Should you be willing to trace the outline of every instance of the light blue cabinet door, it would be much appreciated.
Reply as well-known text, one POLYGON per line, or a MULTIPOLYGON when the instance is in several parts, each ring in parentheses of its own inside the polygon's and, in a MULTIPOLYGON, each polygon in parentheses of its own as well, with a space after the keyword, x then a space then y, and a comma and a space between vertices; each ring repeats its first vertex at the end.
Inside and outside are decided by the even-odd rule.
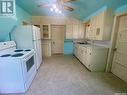
POLYGON ((65 41, 64 44, 64 54, 73 54, 73 42, 71 41, 65 41))

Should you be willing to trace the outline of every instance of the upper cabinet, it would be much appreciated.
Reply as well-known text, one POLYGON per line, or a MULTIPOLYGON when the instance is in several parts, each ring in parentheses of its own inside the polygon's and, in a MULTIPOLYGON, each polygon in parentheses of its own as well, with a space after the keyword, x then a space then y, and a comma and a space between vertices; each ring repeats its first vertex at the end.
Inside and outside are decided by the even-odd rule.
POLYGON ((73 24, 73 39, 78 39, 80 37, 78 36, 79 30, 79 24, 73 24))
POLYGON ((67 24, 66 27, 66 39, 83 39, 84 37, 84 28, 83 24, 67 24))
POLYGON ((32 24, 40 26, 42 39, 51 39, 51 29, 50 25, 52 24, 59 25, 66 25, 65 38, 66 39, 83 39, 84 37, 84 28, 83 23, 80 23, 82 22, 78 20, 73 18, 65 18, 57 17, 59 18, 54 17, 38 16, 33 16, 32 19, 32 24))
POLYGON ((65 34, 66 39, 73 39, 73 25, 69 24, 67 24, 66 27, 66 36, 65 34))
POLYGON ((42 34, 42 39, 51 39, 51 33, 50 24, 44 24, 42 25, 41 26, 41 31, 42 29, 41 34, 42 32, 41 36, 42 34))
POLYGON ((95 16, 91 18, 90 23, 91 27, 90 25, 90 39, 92 40, 96 40, 96 34, 95 36, 97 24, 97 16, 95 16))
POLYGON ((41 35, 41 39, 51 39, 51 33, 50 24, 34 24, 35 26, 40 28, 41 35))
POLYGON ((73 39, 73 24, 71 20, 67 19, 66 22, 66 29, 65 38, 68 39, 73 39))
POLYGON ((112 29, 113 23, 113 14, 111 10, 109 9, 106 10, 95 16, 90 19, 90 26, 91 24, 90 29, 90 31, 87 35, 87 31, 86 34, 87 36, 89 34, 90 35, 89 39, 96 40, 110 40, 111 36, 112 29))
POLYGON ((85 27, 83 23, 80 23, 79 25, 79 29, 78 38, 83 39, 85 38, 85 27))
POLYGON ((84 28, 83 23, 82 23, 79 21, 71 19, 68 19, 66 23, 66 36, 65 34, 66 39, 83 39, 84 37, 84 28))

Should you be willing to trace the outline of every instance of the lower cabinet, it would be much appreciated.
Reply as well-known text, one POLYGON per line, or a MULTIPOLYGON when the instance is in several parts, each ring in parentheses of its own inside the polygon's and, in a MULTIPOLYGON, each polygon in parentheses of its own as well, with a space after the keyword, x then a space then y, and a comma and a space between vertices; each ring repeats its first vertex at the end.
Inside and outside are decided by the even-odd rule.
POLYGON ((74 44, 74 55, 77 56, 79 55, 77 53, 78 49, 77 51, 78 47, 78 44, 74 44))
POLYGON ((71 40, 65 40, 64 43, 64 54, 73 54, 73 41, 71 40))
POLYGON ((90 45, 86 45, 74 44, 74 55, 79 59, 81 63, 85 65, 90 71, 105 71, 106 64, 107 60, 108 49, 103 47, 90 45))
POLYGON ((51 56, 51 41, 42 41, 42 53, 43 57, 47 57, 51 56))

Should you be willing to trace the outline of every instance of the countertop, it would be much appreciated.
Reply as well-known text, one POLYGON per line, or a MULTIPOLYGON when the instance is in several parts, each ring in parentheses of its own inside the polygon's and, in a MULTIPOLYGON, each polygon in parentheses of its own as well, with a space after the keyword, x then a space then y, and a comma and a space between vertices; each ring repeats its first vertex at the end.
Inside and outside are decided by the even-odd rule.
POLYGON ((86 47, 99 48, 106 48, 108 47, 100 46, 102 45, 90 44, 84 44, 74 43, 79 45, 82 46, 86 47))

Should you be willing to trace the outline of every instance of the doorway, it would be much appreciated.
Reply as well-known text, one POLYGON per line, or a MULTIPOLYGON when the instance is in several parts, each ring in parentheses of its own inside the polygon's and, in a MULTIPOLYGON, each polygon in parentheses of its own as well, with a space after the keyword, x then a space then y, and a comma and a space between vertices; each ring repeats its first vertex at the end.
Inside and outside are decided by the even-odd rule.
POLYGON ((65 25, 51 25, 52 41, 52 52, 53 56, 55 54, 64 54, 64 41, 65 29, 65 25))
POLYGON ((127 47, 127 14, 123 15, 122 15, 118 17, 117 22, 118 22, 117 27, 118 25, 117 29, 117 33, 116 42, 114 50, 114 54, 112 67, 111 72, 123 80, 127 82, 127 75, 126 77, 127 73, 127 49, 126 51, 127 47))

